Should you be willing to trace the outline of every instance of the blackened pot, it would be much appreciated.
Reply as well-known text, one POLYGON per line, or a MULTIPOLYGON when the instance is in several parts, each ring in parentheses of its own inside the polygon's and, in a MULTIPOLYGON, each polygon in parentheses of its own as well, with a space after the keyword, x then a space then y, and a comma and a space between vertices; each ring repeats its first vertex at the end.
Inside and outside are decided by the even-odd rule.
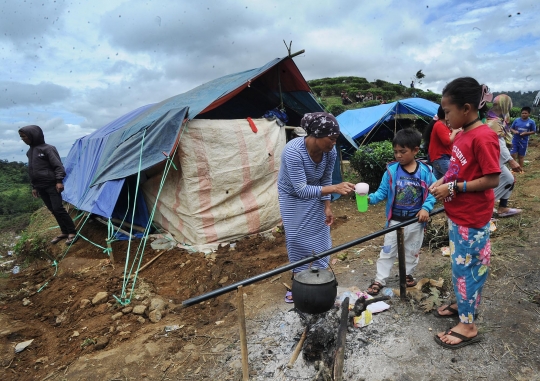
POLYGON ((324 269, 322 270, 310 268, 297 273, 294 277, 292 285, 292 292, 295 308, 304 313, 317 314, 325 312, 331 309, 334 304, 337 293, 337 281, 333 272, 324 269))

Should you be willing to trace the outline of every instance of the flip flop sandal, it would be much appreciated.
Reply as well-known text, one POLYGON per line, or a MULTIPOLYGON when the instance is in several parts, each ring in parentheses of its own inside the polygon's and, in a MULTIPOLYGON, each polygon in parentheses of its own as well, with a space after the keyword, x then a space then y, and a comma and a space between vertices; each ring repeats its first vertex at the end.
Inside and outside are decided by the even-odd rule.
POLYGON ((412 275, 406 275, 406 283, 407 287, 413 287, 417 285, 417 281, 414 279, 412 275))
POLYGON ((377 296, 384 287, 380 282, 375 281, 367 288, 366 293, 372 296, 377 296), (371 290, 371 291, 368 290, 372 289, 371 290))
POLYGON ((504 217, 508 217, 519 214, 522 212, 522 209, 511 208, 506 212, 498 214, 498 217, 502 218, 504 217))
POLYGON ((294 302, 292 297, 292 293, 291 291, 287 291, 285 297, 285 302, 288 303, 292 303, 294 302))
MULTIPOLYGON (((433 310, 432 313, 435 317, 442 318, 454 317, 459 315, 458 311, 449 305, 448 305, 442 310, 444 311, 448 311, 452 312, 452 314, 444 315, 440 314, 438 310, 438 309, 433 310)), ((478 313, 475 313, 474 316, 475 321, 478 317, 478 313)), ((451 303, 454 304, 456 303, 451 303)))
POLYGON ((75 237, 69 238, 65 241, 66 245, 71 245, 77 241, 78 240, 78 236, 73 236, 75 237))
POLYGON ((68 238, 68 235, 60 235, 54 238, 49 242, 52 244, 56 244, 66 238, 68 238))
POLYGON ((439 313, 438 309, 433 310, 433 315, 439 318, 444 318, 449 317, 458 316, 458 311, 454 308, 450 306, 452 305, 448 305, 441 311, 448 311, 453 313, 447 315, 443 315, 439 313))
POLYGON ((445 335, 450 335, 458 338, 462 340, 460 343, 454 344, 449 344, 444 342, 440 339, 438 335, 435 335, 434 338, 437 343, 443 347, 449 349, 458 349, 468 345, 480 342, 481 338, 477 335, 473 337, 467 337, 458 333, 454 332, 450 330, 445 331, 445 335))

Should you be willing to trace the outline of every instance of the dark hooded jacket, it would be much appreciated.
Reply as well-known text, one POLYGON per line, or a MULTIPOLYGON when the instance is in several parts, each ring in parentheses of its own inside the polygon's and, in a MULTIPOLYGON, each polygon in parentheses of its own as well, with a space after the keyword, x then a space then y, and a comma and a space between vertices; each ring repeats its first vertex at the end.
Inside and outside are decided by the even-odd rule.
POLYGON ((19 131, 25 134, 28 138, 30 143, 30 147, 27 153, 30 180, 33 188, 44 188, 55 185, 57 183, 62 183, 65 176, 65 170, 57 150, 54 146, 45 143, 43 131, 38 125, 29 125, 19 129, 19 131))

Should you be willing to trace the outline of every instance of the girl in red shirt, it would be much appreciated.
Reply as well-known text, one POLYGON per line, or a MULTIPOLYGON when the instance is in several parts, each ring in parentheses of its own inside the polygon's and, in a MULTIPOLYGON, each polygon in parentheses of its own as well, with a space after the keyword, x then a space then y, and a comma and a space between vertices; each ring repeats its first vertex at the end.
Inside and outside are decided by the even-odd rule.
POLYGON ((447 172, 450 160, 454 138, 462 129, 450 129, 446 123, 444 112, 440 106, 437 115, 437 119, 433 124, 428 145, 428 149, 429 159, 433 168, 433 172, 436 178, 439 179, 447 172))
POLYGON ((493 189, 498 185, 500 172, 499 161, 499 144, 497 134, 481 121, 480 117, 487 111, 486 103, 493 99, 486 85, 481 85, 471 77, 457 78, 444 88, 441 104, 450 127, 463 130, 455 136, 448 172, 430 187, 430 191, 438 200, 443 201, 446 213, 449 219, 449 236, 452 266, 452 279, 457 303, 441 307, 434 314, 440 317, 459 315, 460 322, 454 327, 435 336, 435 342, 446 348, 456 349, 480 341, 475 321, 476 312, 481 299, 481 293, 488 274, 491 251, 489 226, 494 204, 494 196, 493 189))

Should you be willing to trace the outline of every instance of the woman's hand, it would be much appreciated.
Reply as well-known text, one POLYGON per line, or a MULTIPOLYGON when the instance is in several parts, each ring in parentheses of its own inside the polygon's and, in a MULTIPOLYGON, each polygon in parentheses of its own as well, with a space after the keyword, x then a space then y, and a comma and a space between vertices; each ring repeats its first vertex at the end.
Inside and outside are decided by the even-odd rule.
POLYGON ((337 193, 341 195, 346 195, 354 191, 355 187, 355 185, 351 183, 347 182, 342 182, 342 183, 334 185, 335 188, 335 192, 333 193, 337 193))
POLYGON ((326 205, 325 208, 325 214, 326 218, 325 223, 328 227, 329 226, 333 223, 334 219, 334 217, 331 209, 329 205, 326 205))
POLYGON ((448 184, 443 184, 435 185, 440 182, 438 180, 436 183, 429 188, 430 193, 439 201, 442 201, 450 195, 448 187, 448 184))
POLYGON ((350 193, 355 190, 355 185, 351 183, 347 182, 342 182, 342 183, 334 185, 324 186, 322 188, 322 192, 321 192, 323 196, 328 194, 337 193, 341 195, 346 195, 350 193))

